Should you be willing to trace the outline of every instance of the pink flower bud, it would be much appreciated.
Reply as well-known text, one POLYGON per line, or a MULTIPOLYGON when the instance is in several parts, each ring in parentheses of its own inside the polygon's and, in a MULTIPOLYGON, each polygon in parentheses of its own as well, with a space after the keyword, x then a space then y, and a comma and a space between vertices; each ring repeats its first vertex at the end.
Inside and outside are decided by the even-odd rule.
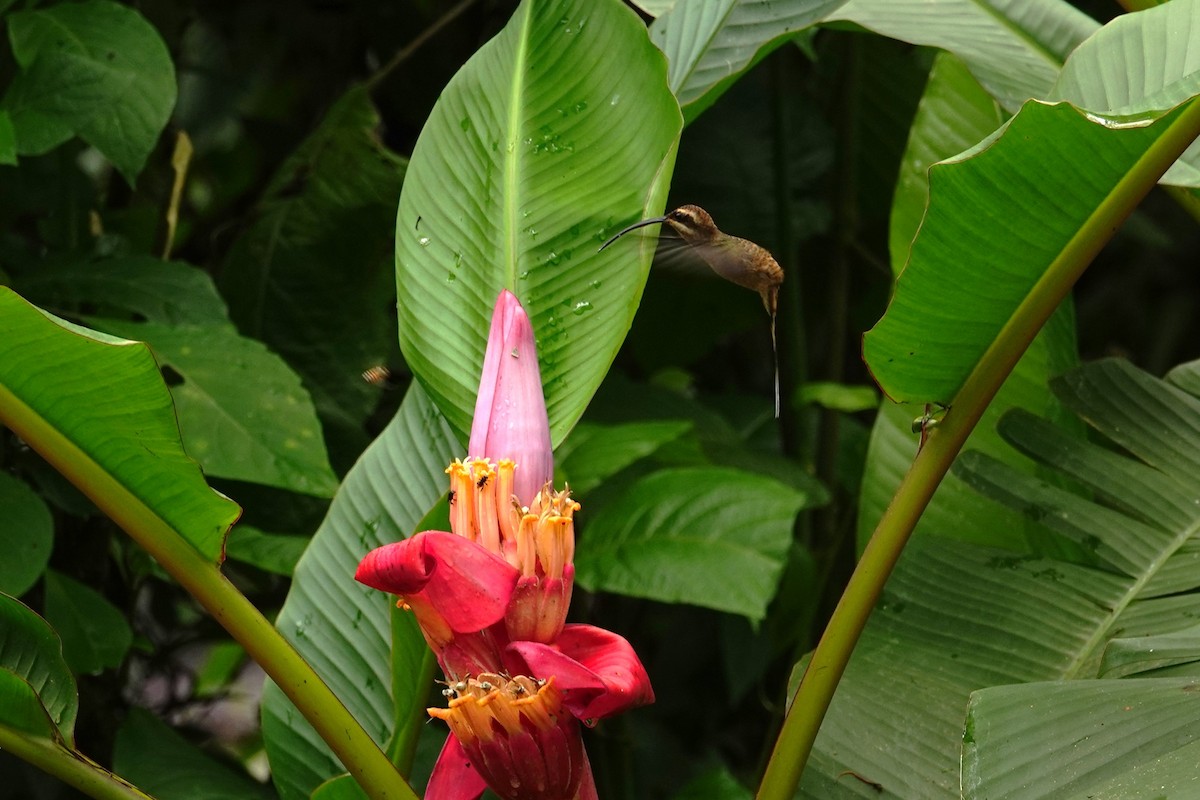
POLYGON ((539 369, 534 333, 528 316, 512 292, 505 290, 498 297, 493 313, 474 415, 468 451, 469 456, 498 462, 504 458, 517 464, 513 491, 523 505, 529 505, 543 485, 553 477, 553 462, 549 425, 539 369))

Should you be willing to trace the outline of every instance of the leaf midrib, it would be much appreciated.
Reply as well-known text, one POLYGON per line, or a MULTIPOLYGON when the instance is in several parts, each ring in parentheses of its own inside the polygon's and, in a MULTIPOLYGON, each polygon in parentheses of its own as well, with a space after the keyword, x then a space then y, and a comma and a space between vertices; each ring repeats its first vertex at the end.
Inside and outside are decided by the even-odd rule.
POLYGON ((984 14, 994 19, 1001 28, 1007 30, 1018 40, 1026 44, 1031 51, 1045 59, 1047 63, 1058 70, 1062 68, 1064 61, 1058 54, 1053 52, 1029 32, 1027 28, 1008 17, 987 0, 973 0, 973 4, 979 8, 984 14))
MULTIPOLYGON (((671 77, 670 68, 668 76, 670 90, 675 94, 681 106, 692 103, 696 98, 686 102, 682 97, 682 93, 688 82, 705 59, 715 48, 715 44, 729 25, 729 20, 733 15, 738 5, 737 0, 731 0, 723 13, 719 17, 719 22, 713 26, 707 38, 702 42, 696 43, 692 51, 698 56, 686 64, 686 69, 678 76, 678 80, 671 77)), ((660 21, 664 19, 669 19, 678 13, 686 13, 673 7, 656 19, 654 24, 664 28, 666 23, 660 21)), ((676 60, 668 55, 669 68, 676 60)))
POLYGON ((525 3, 520 7, 525 10, 515 48, 513 72, 509 98, 507 144, 504 160, 504 211, 505 287, 516 294, 518 271, 519 192, 520 158, 521 112, 524 107, 525 77, 532 13, 525 3))
POLYGON ((1063 670, 1062 677, 1066 679, 1077 679, 1079 671, 1099 644, 1106 639, 1117 621, 1125 611, 1139 596, 1151 579, 1161 570, 1168 560, 1180 550, 1184 544, 1200 531, 1200 517, 1196 517, 1179 531, 1168 546, 1162 548, 1159 555, 1140 576, 1135 576, 1120 599, 1113 607, 1102 624, 1097 625, 1092 634, 1083 644, 1070 664, 1063 670))

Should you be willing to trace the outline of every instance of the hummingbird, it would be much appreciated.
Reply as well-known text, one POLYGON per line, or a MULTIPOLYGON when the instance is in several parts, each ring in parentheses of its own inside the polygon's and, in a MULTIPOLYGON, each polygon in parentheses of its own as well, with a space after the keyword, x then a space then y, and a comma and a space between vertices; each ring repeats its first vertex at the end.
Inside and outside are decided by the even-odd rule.
POLYGON ((774 365, 775 417, 779 418, 780 410, 779 368, 776 335, 776 320, 779 289, 784 277, 783 270, 766 249, 750 241, 724 233, 717 227, 710 214, 698 206, 689 204, 680 207, 663 216, 645 219, 628 226, 614 235, 600 247, 601 251, 628 232, 648 225, 661 224, 668 226, 691 251, 721 277, 738 285, 758 292, 769 316, 774 365))

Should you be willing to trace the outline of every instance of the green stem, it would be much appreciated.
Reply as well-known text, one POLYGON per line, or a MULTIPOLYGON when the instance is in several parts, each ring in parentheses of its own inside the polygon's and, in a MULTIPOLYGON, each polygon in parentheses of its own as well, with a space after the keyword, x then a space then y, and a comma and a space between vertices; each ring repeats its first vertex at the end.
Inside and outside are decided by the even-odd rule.
POLYGON ((79 753, 51 739, 32 736, 0 725, 0 750, 6 751, 56 777, 71 786, 99 800, 153 800, 150 796, 79 753))
POLYGON ((812 657, 796 693, 757 794, 758 800, 791 800, 832 697, 869 616, 916 523, 975 425, 1030 343, 1096 255, 1149 190, 1200 133, 1200 100, 1193 99, 1115 187, 1058 255, 1022 303, 1018 307, 963 384, 943 420, 930 433, 873 534, 812 657))
POLYGON ((24 440, 150 554, 178 582, 233 636, 273 679, 335 753, 369 797, 379 800, 417 800, 417 796, 375 743, 313 669, 261 613, 224 576, 217 566, 189 544, 175 529, 65 435, 4 386, 0 384, 0 422, 24 440))
POLYGON ((187 544, 174 547, 145 548, 188 590, 264 669, 330 747, 369 797, 379 800, 417 800, 417 796, 396 770, 391 762, 315 671, 267 619, 210 563, 187 544))
MULTIPOLYGON (((396 734, 388 747, 388 756, 401 775, 410 776, 415 757, 418 741, 428 719, 424 704, 416 701, 426 696, 422 694, 410 703, 411 708, 406 718, 398 721, 396 734)), ((429 687, 432 683, 436 673, 437 663, 432 651, 426 651, 422 657, 417 675, 410 685, 429 687)), ((410 684, 410 680, 406 677, 404 684, 406 688, 410 684)))

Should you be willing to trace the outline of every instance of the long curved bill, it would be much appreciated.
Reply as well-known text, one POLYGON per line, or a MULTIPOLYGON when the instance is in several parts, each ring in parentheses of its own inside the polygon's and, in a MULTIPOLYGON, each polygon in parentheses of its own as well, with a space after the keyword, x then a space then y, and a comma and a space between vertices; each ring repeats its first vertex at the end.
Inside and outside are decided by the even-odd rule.
POLYGON ((632 224, 623 229, 614 235, 599 248, 598 252, 602 251, 623 235, 635 229, 653 224, 659 224, 665 222, 667 218, 663 216, 643 220, 632 224))

